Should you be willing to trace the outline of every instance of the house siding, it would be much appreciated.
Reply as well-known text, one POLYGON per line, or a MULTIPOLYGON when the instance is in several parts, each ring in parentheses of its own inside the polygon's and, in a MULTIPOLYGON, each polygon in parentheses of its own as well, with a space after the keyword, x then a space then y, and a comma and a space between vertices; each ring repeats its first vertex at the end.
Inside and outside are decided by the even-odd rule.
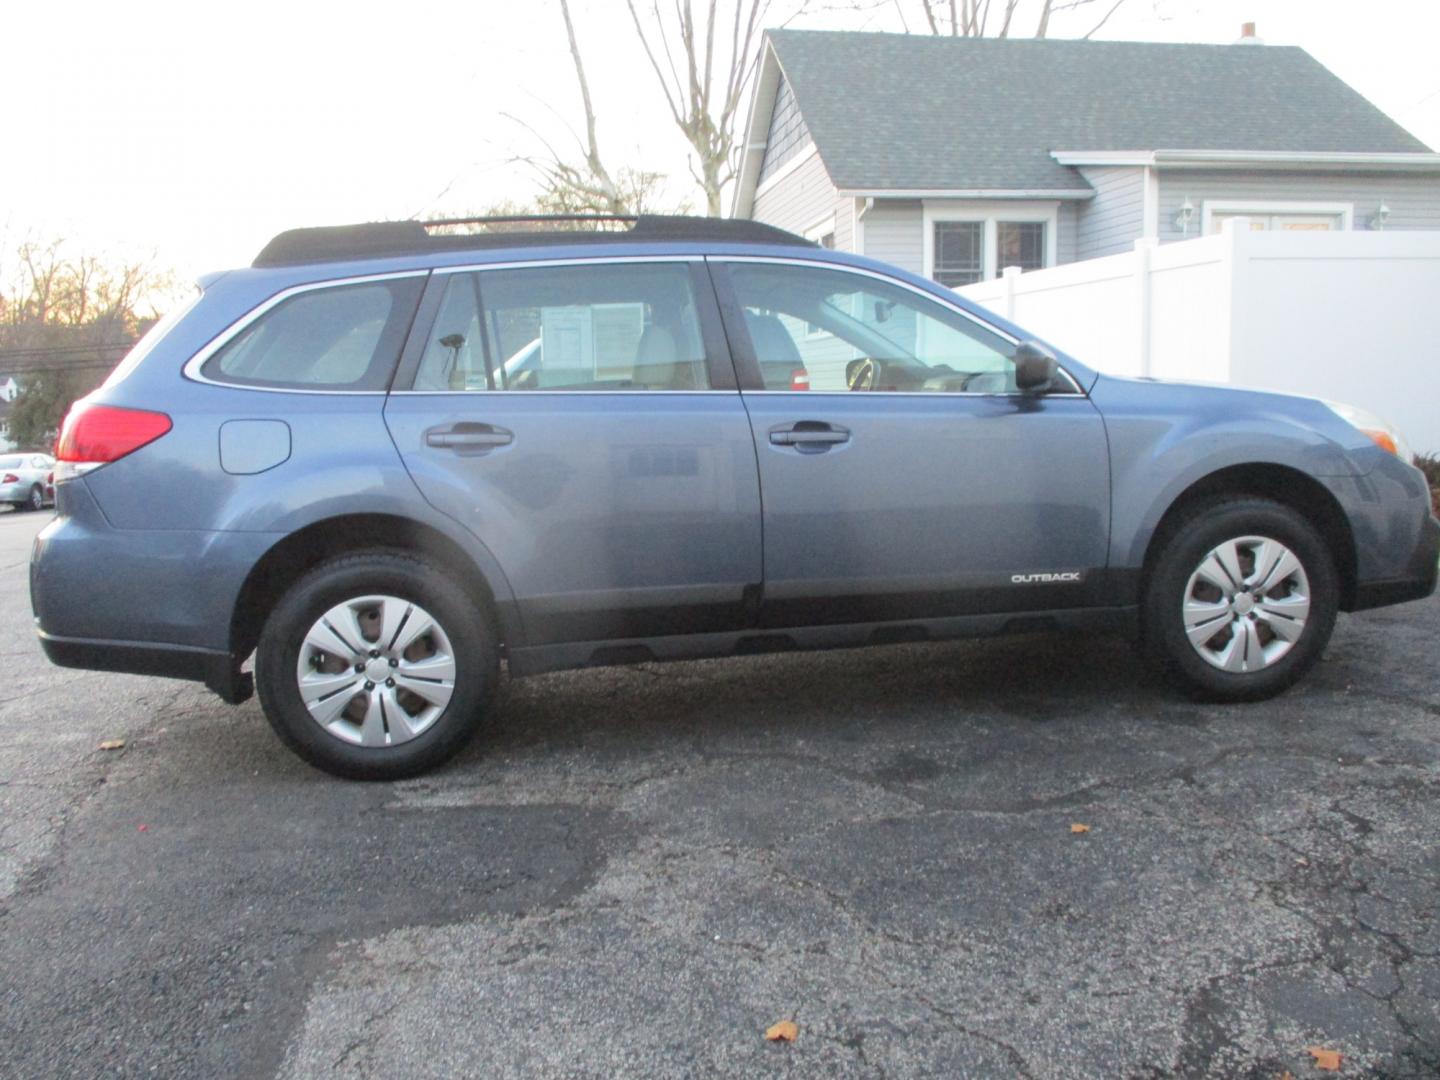
POLYGON ((1096 258, 1131 250, 1136 239, 1144 235, 1144 169, 1136 167, 1107 167, 1103 168, 1080 168, 1080 172, 1097 194, 1078 211, 1075 252, 1072 259, 1061 257, 1060 262, 1096 258))
POLYGON ((1286 173, 1165 169, 1159 172, 1159 236, 1163 242, 1183 239, 1174 217, 1187 197, 1196 210, 1188 231, 1190 238, 1199 234, 1203 204, 1206 200, 1252 199, 1271 201, 1306 201, 1354 203, 1353 228, 1360 230, 1368 229, 1368 220, 1383 199, 1391 211, 1385 226, 1387 230, 1440 229, 1440 178, 1432 174, 1286 173))
POLYGON ((923 211, 920 200, 877 200, 863 218, 864 242, 863 255, 888 262, 917 274, 924 274, 923 211))
POLYGON ((857 210, 854 198, 837 196, 834 206, 835 224, 835 246, 837 250, 848 251, 855 251, 854 223, 857 210))
POLYGON ((1062 201, 1058 206, 1057 233, 1057 265, 1072 262, 1078 258, 1079 230, 1079 221, 1083 211, 1082 206, 1070 201, 1062 201))
POLYGON ((766 152, 762 162, 758 182, 763 184, 765 180, 787 162, 799 154, 812 140, 801 114, 794 94, 788 81, 782 80, 777 92, 766 143, 766 152))
POLYGON ((837 192, 818 154, 812 154, 805 162, 757 194, 750 217, 802 235, 831 214, 836 214, 838 229, 837 192))

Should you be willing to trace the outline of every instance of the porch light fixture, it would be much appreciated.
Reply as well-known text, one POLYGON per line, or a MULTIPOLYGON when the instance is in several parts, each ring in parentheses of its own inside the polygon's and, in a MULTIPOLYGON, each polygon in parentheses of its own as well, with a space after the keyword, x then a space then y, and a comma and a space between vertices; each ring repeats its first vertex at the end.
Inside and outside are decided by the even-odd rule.
POLYGON ((1180 228, 1183 236, 1188 235, 1188 226, 1195 212, 1195 207, 1187 196, 1175 215, 1174 220, 1175 225, 1180 228))
POLYGON ((1383 199, 1369 219, 1369 225, 1372 230, 1378 231, 1383 229, 1390 214, 1390 209, 1383 199))

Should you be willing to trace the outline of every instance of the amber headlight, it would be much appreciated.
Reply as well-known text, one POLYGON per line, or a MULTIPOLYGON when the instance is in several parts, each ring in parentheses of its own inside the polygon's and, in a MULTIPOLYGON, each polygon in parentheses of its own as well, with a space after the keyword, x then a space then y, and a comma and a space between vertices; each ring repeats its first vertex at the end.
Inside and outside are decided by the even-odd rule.
POLYGON ((1364 434, 1379 446, 1409 464, 1414 460, 1411 450, 1398 430, 1374 414, 1357 407, 1340 403, 1325 401, 1326 405, 1338 416, 1364 434))

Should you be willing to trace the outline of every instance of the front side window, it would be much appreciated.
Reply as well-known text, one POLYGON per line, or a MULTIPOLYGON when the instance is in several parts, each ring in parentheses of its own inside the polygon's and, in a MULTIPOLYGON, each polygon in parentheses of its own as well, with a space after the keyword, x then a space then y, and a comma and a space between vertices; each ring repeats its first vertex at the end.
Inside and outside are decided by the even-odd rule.
POLYGON ((728 269, 767 388, 836 392, 862 391, 1008 393, 1016 391, 1011 343, 968 318, 911 291, 865 275, 818 267, 775 263, 733 263, 728 269), (821 328, 823 335, 811 334, 811 327, 821 328))
POLYGON ((202 374, 217 381, 282 389, 386 390, 424 281, 419 276, 314 289, 298 293, 265 312, 204 362, 202 374))
POLYGON ((710 385, 689 266, 682 263, 599 263, 451 274, 416 377, 415 389, 432 391, 483 390, 565 391, 704 390, 710 385))

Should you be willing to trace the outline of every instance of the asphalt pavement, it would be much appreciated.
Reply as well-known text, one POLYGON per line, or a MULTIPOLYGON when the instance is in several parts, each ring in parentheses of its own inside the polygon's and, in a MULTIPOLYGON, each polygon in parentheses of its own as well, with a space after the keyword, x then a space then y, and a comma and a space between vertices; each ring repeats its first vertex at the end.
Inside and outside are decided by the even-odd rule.
POLYGON ((457 763, 423 779, 393 784, 344 783, 308 768, 279 746, 254 703, 229 708, 194 684, 51 668, 33 639, 25 580, 29 543, 49 514, 0 514, 0 1074, 9 1077, 889 1077, 1180 1078, 1437 1077, 1440 1067, 1440 598, 1344 618, 1322 665, 1297 689, 1273 702, 1235 708, 1192 705, 1150 678, 1123 639, 1043 636, 565 673, 505 684, 501 712, 457 763), (764 1031, 780 1019, 797 1024, 794 1042, 766 1042, 764 1031), (1340 1053, 1340 1073, 1320 1072, 1311 1048, 1340 1053))

